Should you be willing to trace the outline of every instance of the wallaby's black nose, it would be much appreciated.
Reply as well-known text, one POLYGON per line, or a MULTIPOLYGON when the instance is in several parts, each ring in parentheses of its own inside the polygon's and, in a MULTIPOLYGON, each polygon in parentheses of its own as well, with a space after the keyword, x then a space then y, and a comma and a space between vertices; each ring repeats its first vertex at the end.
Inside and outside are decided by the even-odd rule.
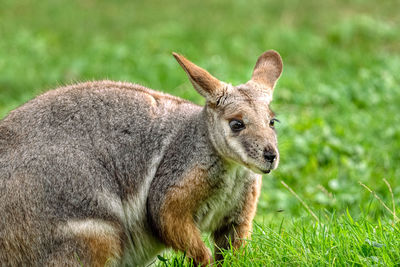
POLYGON ((275 153, 270 151, 270 150, 265 149, 263 153, 264 159, 269 162, 272 163, 273 163, 276 158, 276 154, 275 153))

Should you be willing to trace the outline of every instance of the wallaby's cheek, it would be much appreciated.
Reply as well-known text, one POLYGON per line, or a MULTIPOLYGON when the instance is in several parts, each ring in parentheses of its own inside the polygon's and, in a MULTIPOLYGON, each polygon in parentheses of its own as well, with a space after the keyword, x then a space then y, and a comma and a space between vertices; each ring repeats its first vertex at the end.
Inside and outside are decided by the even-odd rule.
POLYGON ((242 164, 246 162, 248 157, 246 152, 244 149, 242 144, 238 138, 229 136, 225 139, 226 155, 224 155, 228 158, 232 159, 237 162, 242 164))

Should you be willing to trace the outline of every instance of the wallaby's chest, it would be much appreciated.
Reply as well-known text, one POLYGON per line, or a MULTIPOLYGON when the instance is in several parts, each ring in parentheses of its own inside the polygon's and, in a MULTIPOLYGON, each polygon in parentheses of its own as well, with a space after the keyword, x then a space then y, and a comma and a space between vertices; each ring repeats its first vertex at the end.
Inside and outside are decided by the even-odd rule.
POLYGON ((194 216, 197 225, 200 229, 202 231, 210 232, 216 229, 225 223, 229 223, 229 218, 233 216, 242 207, 245 196, 248 189, 247 187, 252 177, 245 168, 240 167, 228 173, 219 178, 218 186, 208 199, 201 204, 194 216))

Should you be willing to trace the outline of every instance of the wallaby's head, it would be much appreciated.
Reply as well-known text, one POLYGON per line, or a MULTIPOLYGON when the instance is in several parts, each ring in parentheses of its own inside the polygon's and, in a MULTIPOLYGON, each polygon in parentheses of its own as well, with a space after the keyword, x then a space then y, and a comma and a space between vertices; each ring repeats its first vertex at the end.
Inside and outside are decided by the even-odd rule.
POLYGON ((280 55, 274 51, 270 50, 262 54, 257 61, 251 79, 246 83, 236 86, 219 81, 205 70, 197 66, 182 56, 175 53, 173 55, 186 72, 195 89, 206 98, 205 112, 210 139, 218 153, 223 157, 241 164, 258 173, 268 173, 277 167, 279 160, 279 154, 277 146, 277 139, 274 127, 276 120, 269 106, 272 99, 274 87, 281 74, 283 65, 280 55))

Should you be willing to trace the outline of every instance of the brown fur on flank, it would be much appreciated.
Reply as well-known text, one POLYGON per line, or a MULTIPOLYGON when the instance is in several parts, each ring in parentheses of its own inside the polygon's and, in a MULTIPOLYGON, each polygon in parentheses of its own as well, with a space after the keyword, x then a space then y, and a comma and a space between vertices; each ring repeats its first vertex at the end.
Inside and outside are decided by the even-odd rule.
POLYGON ((120 258, 122 254, 121 243, 119 239, 111 236, 109 236, 83 235, 85 236, 80 237, 84 243, 88 246, 89 252, 91 256, 92 262, 92 266, 102 267, 103 266, 107 266, 108 262, 110 265, 113 258, 120 258))
POLYGON ((176 250, 186 251, 188 256, 194 259, 194 263, 205 265, 212 262, 211 255, 208 249, 202 241, 200 231, 196 226, 193 218, 193 214, 199 205, 206 197, 210 192, 211 188, 206 179, 206 171, 196 166, 194 169, 188 172, 180 183, 169 189, 165 197, 166 199, 161 209, 162 235, 167 244, 176 250))
POLYGON ((207 100, 204 106, 198 106, 186 100, 134 84, 108 81, 89 82, 63 87, 46 92, 9 113, 0 123, 0 266, 147 266, 158 255, 169 248, 185 252, 198 265, 206 265, 217 260, 222 264, 223 258, 220 249, 228 249, 231 243, 236 250, 249 237, 260 191, 262 174, 266 174, 277 168, 279 160, 274 114, 270 109, 274 87, 282 71, 282 60, 276 51, 267 51, 260 56, 249 81, 236 86, 220 81, 205 70, 178 54, 174 55, 196 90, 207 100), (215 247, 214 257, 200 237, 204 232, 212 235, 215 247))

